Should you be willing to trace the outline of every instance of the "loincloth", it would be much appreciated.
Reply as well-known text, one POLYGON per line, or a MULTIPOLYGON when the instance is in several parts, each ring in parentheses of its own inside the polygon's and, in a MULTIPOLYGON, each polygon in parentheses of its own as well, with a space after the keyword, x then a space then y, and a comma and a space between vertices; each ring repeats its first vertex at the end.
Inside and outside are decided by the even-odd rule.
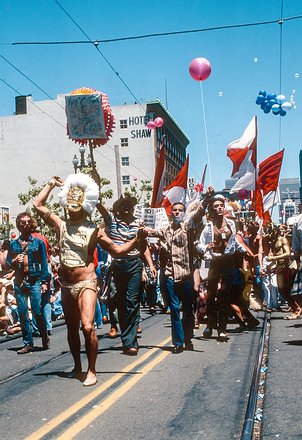
POLYGON ((83 280, 76 283, 72 283, 68 284, 62 283, 60 279, 59 282, 62 288, 62 294, 69 294, 76 300, 77 300, 84 290, 88 289, 93 291, 97 294, 97 279, 95 278, 90 278, 92 279, 83 280))

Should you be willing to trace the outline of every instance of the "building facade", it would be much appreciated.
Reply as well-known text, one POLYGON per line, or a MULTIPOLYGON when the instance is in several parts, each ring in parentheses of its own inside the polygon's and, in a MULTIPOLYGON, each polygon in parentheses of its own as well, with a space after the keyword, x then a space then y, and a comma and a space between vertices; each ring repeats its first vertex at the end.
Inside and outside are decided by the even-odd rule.
MULTIPOLYGON (((45 184, 54 174, 65 178, 74 171, 73 166, 73 159, 75 155, 79 158, 79 145, 68 138, 66 128, 65 95, 58 95, 56 100, 34 101, 31 96, 20 96, 16 98, 16 113, 11 116, 0 117, 0 146, 2 182, 0 196, 1 203, 10 208, 11 218, 24 209, 19 203, 18 194, 27 192, 30 187, 28 176, 37 180, 37 185, 45 184)), ((186 159, 186 150, 189 140, 172 116, 160 101, 156 100, 141 104, 111 106, 115 116, 115 128, 112 136, 106 145, 94 149, 94 159, 100 175, 111 181, 109 186, 113 191, 113 199, 107 202, 109 207, 130 185, 148 180, 153 184, 154 172, 163 137, 165 136, 166 169, 165 186, 173 180, 184 164, 186 159), (151 130, 146 125, 148 121, 159 116, 164 120, 164 125, 160 128, 151 130)))
POLYGON ((280 195, 281 205, 281 217, 283 222, 287 222, 287 219, 298 214, 299 213, 300 195, 300 178, 281 178, 279 182, 280 195))

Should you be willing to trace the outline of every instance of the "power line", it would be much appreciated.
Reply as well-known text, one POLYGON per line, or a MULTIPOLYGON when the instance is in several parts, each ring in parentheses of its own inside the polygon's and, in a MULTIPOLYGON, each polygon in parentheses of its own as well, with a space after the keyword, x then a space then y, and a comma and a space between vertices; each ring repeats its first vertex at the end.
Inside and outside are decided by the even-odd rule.
MULTIPOLYGON (((246 23, 230 25, 210 27, 198 29, 177 31, 158 33, 146 34, 135 36, 121 37, 109 39, 103 39, 91 40, 88 36, 80 27, 65 9, 56 0, 56 2, 60 7, 69 17, 85 36, 87 37, 88 41, 84 40, 60 41, 43 41, 21 42, 4 43, 0 43, 2 45, 49 45, 72 44, 93 44, 95 47, 99 44, 133 40, 167 36, 179 35, 195 33, 207 32, 221 30, 241 28, 247 27, 262 26, 279 23, 281 19, 277 19, 259 22, 246 23)), ((298 15, 292 17, 282 18, 283 22, 301 19, 302 15, 298 15)))
POLYGON ((43 93, 53 101, 59 106, 63 109, 65 110, 63 106, 62 106, 50 95, 36 83, 32 80, 24 73, 11 62, 6 58, 2 55, 0 53, 0 58, 1 58, 12 67, 19 73, 24 77, 31 83, 36 87, 43 93))
POLYGON ((62 10, 70 19, 77 27, 86 37, 89 41, 90 43, 94 44, 95 47, 98 52, 118 78, 123 84, 138 104, 143 108, 140 102, 140 101, 131 90, 129 87, 110 62, 100 50, 98 46, 98 43, 92 41, 90 37, 87 34, 81 27, 71 16, 64 8, 60 3, 58 0, 55 0, 58 5, 62 10))

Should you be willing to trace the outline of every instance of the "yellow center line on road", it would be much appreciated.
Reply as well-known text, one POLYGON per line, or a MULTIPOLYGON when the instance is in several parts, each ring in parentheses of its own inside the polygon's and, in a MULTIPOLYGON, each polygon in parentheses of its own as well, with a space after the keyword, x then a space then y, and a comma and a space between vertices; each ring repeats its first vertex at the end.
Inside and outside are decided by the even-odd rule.
MULTIPOLYGON (((25 440, 39 440, 43 438, 48 433, 56 428, 65 421, 87 405, 93 400, 99 396, 111 386, 123 377, 127 373, 128 373, 138 365, 146 360, 154 354, 154 350, 149 350, 143 355, 138 357, 137 359, 111 378, 102 384, 96 387, 94 387, 93 391, 79 401, 75 403, 45 424, 39 429, 24 439, 25 440)), ((171 339, 170 335, 169 337, 160 342, 158 348, 154 349, 159 350, 163 346, 167 344, 171 339)), ((141 373, 137 376, 141 377, 141 373)), ((169 352, 164 353, 169 355, 169 352)))
POLYGON ((98 417, 111 407, 113 404, 127 392, 150 371, 158 364, 164 360, 164 359, 171 353, 167 351, 162 353, 149 363, 142 369, 141 374, 130 378, 126 383, 120 386, 117 390, 113 392, 98 406, 91 409, 88 414, 80 418, 78 422, 74 423, 71 427, 62 433, 56 440, 71 440, 78 434, 82 431, 98 417))

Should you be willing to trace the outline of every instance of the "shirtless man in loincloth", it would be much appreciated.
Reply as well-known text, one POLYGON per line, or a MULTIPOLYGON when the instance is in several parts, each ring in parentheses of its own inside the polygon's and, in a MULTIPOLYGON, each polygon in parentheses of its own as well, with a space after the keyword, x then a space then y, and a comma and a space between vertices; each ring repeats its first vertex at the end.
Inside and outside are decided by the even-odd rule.
POLYGON ((37 212, 49 226, 54 227, 58 238, 60 250, 60 281, 62 288, 62 302, 68 334, 68 342, 74 361, 74 368, 68 377, 78 377, 82 371, 80 352, 80 339, 79 330, 81 321, 88 361, 87 375, 83 385, 88 386, 98 383, 95 369, 98 347, 98 340, 94 328, 94 318, 97 294, 97 285, 93 259, 93 253, 97 243, 114 256, 121 257, 127 254, 138 242, 137 238, 123 245, 114 244, 110 238, 87 217, 92 213, 98 201, 99 189, 96 183, 87 175, 80 173, 68 176, 65 182, 58 176, 53 177, 43 188, 34 201, 34 206, 37 212), (49 210, 45 205, 51 190, 55 187, 60 187, 61 191, 58 195, 60 205, 67 210, 69 220, 65 221, 49 210))

